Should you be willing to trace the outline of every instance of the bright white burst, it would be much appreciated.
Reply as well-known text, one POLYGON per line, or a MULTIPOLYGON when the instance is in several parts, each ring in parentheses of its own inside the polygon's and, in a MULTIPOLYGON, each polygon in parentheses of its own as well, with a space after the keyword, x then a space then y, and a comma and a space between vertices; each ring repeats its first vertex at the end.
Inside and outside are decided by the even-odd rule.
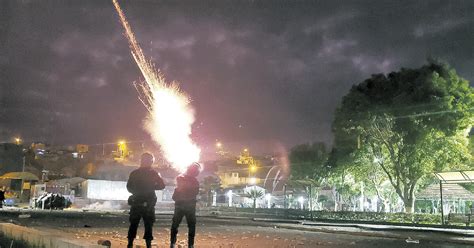
POLYGON ((194 112, 188 96, 179 89, 176 82, 166 83, 165 79, 159 71, 155 69, 154 64, 146 59, 136 39, 126 18, 117 1, 113 0, 114 5, 119 15, 122 24, 125 30, 124 34, 128 40, 132 55, 142 73, 145 81, 140 83, 136 83, 135 86, 139 94, 139 98, 148 110, 148 114, 144 124, 145 129, 160 146, 165 158, 178 170, 183 171, 193 162, 199 161, 200 155, 200 150, 190 137, 194 120, 194 112))

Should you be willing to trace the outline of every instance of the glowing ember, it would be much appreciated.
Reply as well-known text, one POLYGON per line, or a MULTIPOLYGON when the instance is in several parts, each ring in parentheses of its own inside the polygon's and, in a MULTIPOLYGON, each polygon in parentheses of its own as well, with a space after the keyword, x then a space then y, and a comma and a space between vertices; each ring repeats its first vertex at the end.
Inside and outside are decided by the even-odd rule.
POLYGON ((178 170, 183 171, 193 162, 199 161, 200 154, 200 150, 190 137, 194 120, 194 113, 187 95, 180 91, 176 82, 166 83, 165 79, 161 73, 155 69, 154 64, 146 59, 136 39, 126 18, 117 1, 117 0, 112 1, 120 17, 121 22, 125 30, 124 33, 128 40, 132 55, 143 75, 145 80, 144 82, 134 84, 139 94, 139 98, 148 110, 148 114, 144 124, 145 129, 160 146, 165 158, 178 170))

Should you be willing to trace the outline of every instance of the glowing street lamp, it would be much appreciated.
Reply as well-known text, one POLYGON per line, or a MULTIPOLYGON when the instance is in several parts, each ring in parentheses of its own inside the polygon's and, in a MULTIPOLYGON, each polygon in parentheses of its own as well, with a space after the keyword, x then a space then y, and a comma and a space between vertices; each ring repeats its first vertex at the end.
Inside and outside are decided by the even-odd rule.
POLYGON ((222 148, 222 143, 221 142, 217 142, 216 145, 217 148, 220 149, 222 148))
POLYGON ((304 197, 300 196, 298 199, 298 201, 300 204, 300 208, 303 209, 304 207, 304 201, 305 201, 304 197))
POLYGON ((233 199, 232 201, 233 194, 232 190, 230 190, 226 193, 228 197, 228 201, 229 207, 233 207, 232 206, 233 199))
POLYGON ((127 141, 121 140, 118 143, 118 151, 120 155, 120 157, 124 158, 126 154, 127 151, 126 142, 127 141))
POLYGON ((255 185, 257 180, 255 177, 251 177, 249 181, 249 182, 251 185, 255 185))
POLYGON ((267 208, 271 208, 271 201, 272 195, 269 193, 268 192, 265 196, 266 202, 267 200, 267 208))
POLYGON ((217 193, 218 192, 214 191, 212 193, 212 206, 217 206, 217 193))
POLYGON ((20 145, 22 140, 20 139, 22 138, 16 137, 15 139, 15 143, 18 145, 20 145))

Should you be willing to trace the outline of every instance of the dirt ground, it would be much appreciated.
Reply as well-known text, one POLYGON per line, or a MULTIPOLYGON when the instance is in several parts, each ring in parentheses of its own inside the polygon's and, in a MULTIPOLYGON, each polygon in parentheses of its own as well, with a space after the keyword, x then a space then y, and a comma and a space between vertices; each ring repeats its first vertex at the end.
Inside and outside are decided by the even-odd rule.
MULTIPOLYGON (((398 239, 362 236, 345 234, 325 233, 278 228, 269 224, 262 226, 252 221, 225 219, 218 219, 210 217, 198 217, 197 235, 195 245, 197 247, 223 248, 252 247, 319 247, 323 248, 356 247, 366 248, 375 247, 380 248, 401 247, 452 248, 457 247, 462 248, 471 246, 439 242, 433 242, 429 240, 420 240, 419 244, 408 243, 404 240, 398 239)), ((49 232, 58 236, 79 240, 92 244, 102 239, 110 240, 113 247, 125 247, 127 239, 128 217, 127 213, 103 213, 61 212, 37 211, 29 214, 24 218, 19 218, 17 213, 0 214, 0 221, 13 223, 49 232)), ((171 215, 158 215, 154 228, 155 247, 169 247, 169 236, 171 219, 171 215)), ((183 220, 178 237, 178 247, 187 247, 187 229, 185 220, 183 220)), ((140 246, 145 244, 141 238, 135 243, 140 246)), ((138 234, 143 236, 143 228, 141 224, 138 234)))

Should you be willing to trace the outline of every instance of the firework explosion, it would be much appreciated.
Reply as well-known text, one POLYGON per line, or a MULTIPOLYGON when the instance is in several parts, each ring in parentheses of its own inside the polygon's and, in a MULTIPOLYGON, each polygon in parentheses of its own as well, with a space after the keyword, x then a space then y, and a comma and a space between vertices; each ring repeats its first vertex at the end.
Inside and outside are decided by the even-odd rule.
POLYGON ((134 84, 139 94, 139 98, 149 112, 144 123, 144 128, 160 146, 165 157, 172 165, 176 169, 183 171, 193 162, 199 161, 200 154, 200 150, 190 137, 194 120, 194 112, 190 104, 189 97, 181 91, 176 82, 167 83, 163 75, 157 70, 152 62, 146 59, 142 50, 138 43, 124 14, 117 1, 118 0, 112 0, 117 11, 125 31, 124 34, 128 40, 132 55, 145 80, 142 82, 134 84))

